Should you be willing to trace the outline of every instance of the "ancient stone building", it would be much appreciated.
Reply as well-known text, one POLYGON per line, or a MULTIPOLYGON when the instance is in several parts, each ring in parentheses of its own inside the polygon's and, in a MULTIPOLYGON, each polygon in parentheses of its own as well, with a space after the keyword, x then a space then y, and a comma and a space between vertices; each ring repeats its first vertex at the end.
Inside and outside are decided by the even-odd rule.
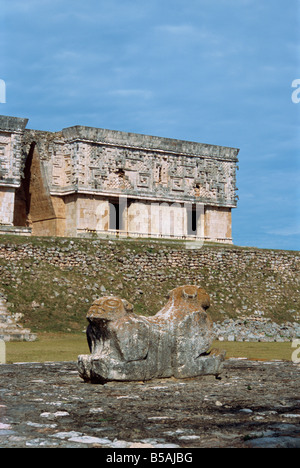
POLYGON ((78 237, 91 233, 98 235, 116 234, 126 236, 198 239, 232 243, 231 211, 237 204, 236 174, 238 149, 96 128, 77 126, 66 128, 58 132, 49 132, 26 129, 28 119, 0 116, 0 231, 29 228, 33 235, 66 236, 78 237))

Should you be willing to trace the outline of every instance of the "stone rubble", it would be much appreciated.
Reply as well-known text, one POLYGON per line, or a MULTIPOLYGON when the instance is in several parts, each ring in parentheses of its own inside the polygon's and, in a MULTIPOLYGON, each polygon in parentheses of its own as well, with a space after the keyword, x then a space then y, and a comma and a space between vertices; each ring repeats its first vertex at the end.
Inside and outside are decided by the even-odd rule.
POLYGON ((20 318, 16 313, 13 317, 8 311, 7 306, 7 301, 5 297, 0 292, 0 340, 6 341, 36 341, 37 335, 33 333, 28 329, 22 327, 18 322, 20 318))
POLYGON ((287 322, 280 324, 273 322, 269 319, 265 319, 259 320, 255 317, 245 317, 247 318, 231 319, 226 319, 222 322, 214 322, 213 329, 216 339, 222 341, 270 342, 288 342, 300 336, 300 324, 296 322, 287 322))

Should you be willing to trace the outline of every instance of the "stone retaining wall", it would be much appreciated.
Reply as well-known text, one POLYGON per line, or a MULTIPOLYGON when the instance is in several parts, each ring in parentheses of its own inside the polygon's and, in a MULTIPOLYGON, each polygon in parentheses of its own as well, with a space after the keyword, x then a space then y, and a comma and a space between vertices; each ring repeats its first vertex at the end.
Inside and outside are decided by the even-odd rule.
MULTIPOLYGON (((259 269, 264 269, 277 273, 282 273, 289 278, 299 274, 300 258, 299 252, 291 251, 269 250, 251 248, 217 247, 206 245, 199 249, 187 249, 180 246, 175 247, 162 243, 155 242, 146 244, 144 252, 135 253, 135 246, 125 249, 125 254, 117 260, 124 265, 123 269, 130 268, 135 264, 135 268, 141 268, 146 272, 156 271, 167 266, 176 268, 182 266, 197 270, 203 268, 228 272, 228 267, 243 272, 251 265, 259 269)), ((91 258, 80 249, 81 241, 65 239, 61 241, 59 246, 56 241, 54 246, 41 245, 41 246, 28 242, 21 244, 8 243, 0 244, 0 258, 11 259, 33 258, 37 260, 45 260, 45 256, 50 263, 68 267, 84 267, 87 262, 115 254, 115 249, 119 253, 118 246, 123 244, 111 241, 89 241, 96 249, 96 254, 91 258)), ((298 283, 300 278, 294 278, 298 283)), ((144 246, 141 242, 140 247, 144 246)))
POLYGON ((153 293, 162 294, 157 309, 148 313, 156 313, 165 301, 165 286, 172 288, 185 284, 197 284, 205 288, 211 297, 211 305, 210 312, 217 325, 217 332, 224 336, 235 336, 235 339, 244 339, 241 329, 257 338, 261 333, 279 338, 285 336, 289 339, 299 332, 300 307, 299 252, 208 245, 204 245, 201 249, 186 249, 183 243, 167 243, 151 241, 123 241, 64 239, 56 239, 52 242, 51 238, 30 241, 27 237, 23 242, 1 242, 0 236, 0 258, 8 265, 14 265, 21 261, 24 269, 44 263, 53 265, 61 270, 76 270, 85 278, 96 277, 97 285, 85 293, 87 298, 94 297, 102 293, 124 295, 128 288, 132 297, 124 297, 136 303, 145 299, 145 307, 149 307, 153 293), (113 283, 101 283, 102 276, 109 271, 111 281, 116 277, 120 278, 118 287, 114 288, 113 283), (276 324, 282 324, 289 321, 287 327, 293 329, 292 333, 276 328, 276 324), (238 319, 242 322, 225 322, 238 319))

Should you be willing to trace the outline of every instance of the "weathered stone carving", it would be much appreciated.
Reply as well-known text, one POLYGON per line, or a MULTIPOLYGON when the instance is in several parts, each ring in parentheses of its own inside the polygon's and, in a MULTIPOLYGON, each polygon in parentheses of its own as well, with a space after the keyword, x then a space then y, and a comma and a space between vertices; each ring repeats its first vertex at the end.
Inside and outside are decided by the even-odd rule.
POLYGON ((117 297, 103 297, 95 301, 89 310, 87 316, 89 323, 87 330, 87 337, 91 354, 78 356, 78 365, 79 375, 86 381, 101 383, 113 380, 125 381, 132 380, 145 380, 170 377, 183 378, 209 374, 218 375, 222 369, 225 353, 220 353, 216 350, 209 352, 213 341, 212 321, 206 311, 210 303, 209 297, 205 290, 197 286, 191 285, 185 285, 171 291, 168 302, 155 316, 149 317, 139 316, 133 313, 133 306, 128 302, 117 297))

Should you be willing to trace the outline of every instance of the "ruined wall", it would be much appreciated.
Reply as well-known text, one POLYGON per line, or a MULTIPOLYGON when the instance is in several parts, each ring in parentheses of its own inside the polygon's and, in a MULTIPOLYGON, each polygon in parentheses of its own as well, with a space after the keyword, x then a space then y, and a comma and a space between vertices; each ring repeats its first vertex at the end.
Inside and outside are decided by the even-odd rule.
POLYGON ((13 223, 14 204, 15 194, 15 190, 14 188, 6 187, 0 187, 0 224, 7 225, 12 225, 13 223))

